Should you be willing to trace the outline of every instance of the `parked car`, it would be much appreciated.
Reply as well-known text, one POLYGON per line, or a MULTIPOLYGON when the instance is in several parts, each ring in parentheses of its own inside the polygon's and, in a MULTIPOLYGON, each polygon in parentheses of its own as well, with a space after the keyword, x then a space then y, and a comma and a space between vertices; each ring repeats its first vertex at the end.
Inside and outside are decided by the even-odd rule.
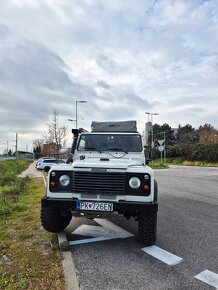
POLYGON ((51 167, 52 165, 56 164, 65 163, 65 161, 63 160, 52 158, 46 158, 48 159, 43 159, 39 160, 36 168, 39 170, 44 170, 48 171, 51 167))
POLYGON ((91 133, 83 129, 72 129, 73 136, 73 141, 70 158, 69 157, 66 164, 59 166, 53 166, 47 177, 47 181, 46 196, 41 199, 41 223, 45 230, 55 233, 63 231, 70 223, 72 216, 93 219, 97 217, 111 217, 114 213, 121 214, 128 219, 133 218, 138 221, 138 239, 146 246, 151 246, 155 244, 157 228, 158 194, 158 185, 155 179, 153 169, 148 166, 145 157, 142 141, 142 137, 137 131, 136 121, 130 120, 131 121, 113 122, 92 122, 91 127, 91 133))
POLYGON ((41 160, 48 159, 56 159, 53 157, 45 156, 47 157, 40 157, 36 162, 35 167, 37 168, 38 165, 41 160))

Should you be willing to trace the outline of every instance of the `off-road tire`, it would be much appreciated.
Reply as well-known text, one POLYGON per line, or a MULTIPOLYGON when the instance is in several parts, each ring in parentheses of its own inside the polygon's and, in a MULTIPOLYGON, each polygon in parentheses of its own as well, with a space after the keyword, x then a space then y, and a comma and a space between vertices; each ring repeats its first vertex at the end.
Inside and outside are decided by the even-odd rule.
POLYGON ((41 210, 41 223, 44 229, 50 232, 54 233, 58 233, 65 229, 69 224, 71 220, 72 216, 72 215, 70 211, 65 211, 61 210, 58 208, 46 207, 42 207, 41 210))
POLYGON ((158 193, 158 184, 156 180, 154 180, 154 201, 157 201, 158 193))
POLYGON ((157 219, 157 212, 153 212, 149 213, 140 212, 139 216, 138 225, 138 237, 139 241, 143 243, 146 246, 150 246, 155 244, 156 238, 157 219))

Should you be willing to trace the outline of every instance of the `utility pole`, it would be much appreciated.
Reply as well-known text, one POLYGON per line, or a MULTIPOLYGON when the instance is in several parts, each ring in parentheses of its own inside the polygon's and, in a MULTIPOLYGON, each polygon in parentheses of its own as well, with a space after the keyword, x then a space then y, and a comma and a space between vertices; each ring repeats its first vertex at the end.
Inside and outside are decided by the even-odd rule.
POLYGON ((18 145, 18 133, 16 133, 16 142, 15 149, 15 153, 16 161, 18 158, 18 149, 17 151, 18 145))
POLYGON ((164 131, 164 141, 165 145, 164 152, 164 164, 166 164, 166 136, 164 131))
POLYGON ((159 113, 156 113, 146 112, 144 113, 148 115, 148 121, 149 119, 149 115, 151 118, 151 154, 152 164, 153 162, 154 157, 153 155, 155 151, 154 144, 153 128, 153 116, 155 115, 159 115, 159 113))
POLYGON ((146 115, 151 116, 151 148, 155 147, 154 146, 154 141, 153 138, 154 140, 153 135, 153 117, 154 115, 158 115, 160 114, 156 113, 145 112, 145 114, 148 114, 146 115))

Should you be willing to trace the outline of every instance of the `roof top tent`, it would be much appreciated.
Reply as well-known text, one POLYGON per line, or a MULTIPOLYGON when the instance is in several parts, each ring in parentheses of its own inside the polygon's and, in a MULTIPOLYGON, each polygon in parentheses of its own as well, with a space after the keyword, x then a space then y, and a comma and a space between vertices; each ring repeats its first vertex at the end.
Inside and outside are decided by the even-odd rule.
POLYGON ((136 121, 127 121, 109 122, 99 122, 93 121, 91 125, 91 128, 92 132, 114 132, 133 133, 137 133, 137 128, 136 121))

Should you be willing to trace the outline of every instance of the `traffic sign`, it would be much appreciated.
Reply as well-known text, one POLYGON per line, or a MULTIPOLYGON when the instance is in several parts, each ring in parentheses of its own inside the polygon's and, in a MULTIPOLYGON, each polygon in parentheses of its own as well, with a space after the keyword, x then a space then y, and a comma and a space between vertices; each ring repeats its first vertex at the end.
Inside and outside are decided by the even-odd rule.
POLYGON ((165 146, 164 148, 164 146, 159 146, 158 149, 160 152, 164 151, 165 146))
POLYGON ((158 141, 159 145, 162 146, 164 145, 165 140, 163 139, 159 140, 158 141))

